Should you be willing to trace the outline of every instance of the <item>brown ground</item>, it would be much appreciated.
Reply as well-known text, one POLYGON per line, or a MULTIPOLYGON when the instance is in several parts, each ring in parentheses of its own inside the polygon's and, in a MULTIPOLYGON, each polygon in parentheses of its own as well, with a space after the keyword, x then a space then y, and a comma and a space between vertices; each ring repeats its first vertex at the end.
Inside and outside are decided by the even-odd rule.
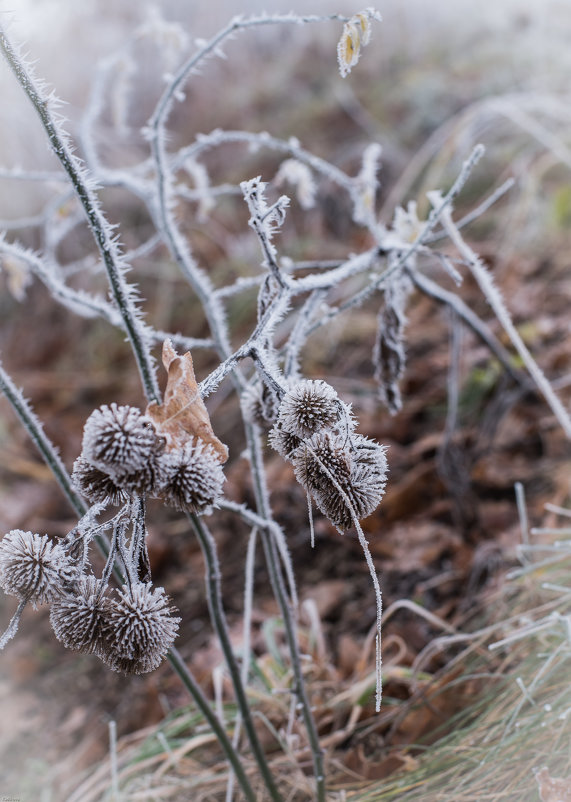
MULTIPOLYGON (((441 455, 447 354, 445 318, 430 300, 417 297, 410 316, 409 366, 404 386, 405 409, 393 419, 376 405, 368 360, 361 344, 346 337, 322 369, 345 400, 353 402, 362 432, 389 445, 390 481, 381 507, 363 524, 381 577, 385 609, 398 599, 411 599, 453 625, 469 626, 480 616, 488 594, 514 559, 514 549, 520 538, 513 488, 515 480, 524 483, 532 522, 546 501, 564 502, 568 488, 569 450, 545 405, 534 393, 517 392, 492 364, 486 351, 468 334, 463 359, 463 389, 460 425, 454 436, 454 451, 441 455)), ((96 658, 67 653, 50 632, 47 609, 26 612, 19 634, 2 655, 2 791, 22 799, 39 800, 39 789, 54 788, 55 799, 63 799, 81 774, 107 753, 107 722, 114 718, 121 736, 160 721, 167 712, 188 701, 167 665, 148 677, 126 678, 109 672, 96 658)), ((285 462, 268 452, 268 476, 277 517, 287 534, 302 598, 313 598, 319 611, 330 657, 340 681, 351 676, 364 639, 374 622, 374 599, 370 578, 356 537, 350 533, 342 537, 316 513, 316 547, 310 548, 304 497, 285 462)), ((171 593, 184 618, 178 646, 201 681, 210 688, 210 672, 220 657, 213 644, 204 596, 202 559, 196 542, 181 521, 155 507, 150 507, 152 576, 171 593)), ((15 527, 58 534, 71 528, 72 516, 27 441, 6 410, 5 454, 1 475, 0 520, 3 531, 15 527)), ((439 723, 443 712, 427 715, 426 709, 399 729, 363 727, 363 743, 358 733, 341 747, 342 763, 359 774, 378 776, 399 765, 398 744, 407 738, 415 740, 439 723)), ((569 359, 569 329, 560 294, 545 291, 542 275, 531 273, 525 292, 511 294, 512 307, 525 316, 525 300, 544 295, 541 316, 535 315, 531 345, 548 374, 565 372, 569 359)), ((14 378, 27 389, 52 430, 70 407, 79 426, 78 399, 86 416, 95 397, 108 397, 109 388, 92 387, 72 370, 62 384, 55 385, 56 366, 40 375, 22 360, 14 378)), ((228 514, 219 512, 211 520, 222 561, 226 610, 232 626, 239 624, 247 530, 228 514)), ((384 631, 386 661, 408 666, 437 632, 423 619, 403 609, 388 621, 384 631)), ((232 457, 227 472, 227 495, 253 503, 236 442, 230 436, 238 421, 228 403, 218 434, 231 444, 232 457)), ((255 619, 259 622, 277 612, 261 560, 257 565, 255 619)), ((409 698, 408 680, 395 677, 385 685, 385 700, 409 698)), ((79 433, 66 442, 64 456, 68 464, 78 450, 79 433)), ((360 337, 373 338, 374 316, 362 318, 360 337)), ((465 703, 464 690, 446 701, 446 714, 465 703)), ((6 599, 2 605, 5 622, 14 606, 6 599)), ((260 634, 254 643, 260 652, 266 647, 260 634)))

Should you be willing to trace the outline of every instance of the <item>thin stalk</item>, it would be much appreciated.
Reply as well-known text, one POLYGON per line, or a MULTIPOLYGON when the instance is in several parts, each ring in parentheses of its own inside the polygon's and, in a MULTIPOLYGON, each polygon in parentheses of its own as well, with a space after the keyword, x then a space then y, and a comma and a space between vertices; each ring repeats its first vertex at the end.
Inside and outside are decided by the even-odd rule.
POLYGON ((443 228, 463 258, 503 328, 523 362, 526 368, 564 431, 567 438, 571 440, 571 417, 560 400, 555 393, 549 381, 545 376, 531 354, 513 323, 503 299, 490 274, 476 253, 466 244, 452 220, 450 209, 446 208, 441 216, 443 228))
POLYGON ((44 432, 40 421, 31 408, 28 402, 0 363, 0 392, 5 396, 43 458, 45 463, 49 467, 68 501, 79 518, 86 514, 87 508, 83 501, 73 488, 72 481, 56 449, 44 432))
POLYGON ((126 282, 124 274, 127 267, 122 261, 118 245, 112 228, 104 216, 89 177, 78 159, 74 154, 67 135, 52 112, 55 101, 34 77, 9 41, 4 31, 0 28, 0 47, 14 75, 38 114, 53 150, 65 171, 83 208, 107 272, 109 282, 114 299, 120 312, 138 365, 146 395, 149 401, 159 401, 159 392, 153 364, 143 326, 138 316, 138 311, 133 301, 134 291, 126 282))
POLYGON ((242 681, 238 664, 235 657, 229 635, 222 602, 220 565, 217 555, 216 544, 211 534, 200 518, 194 514, 189 514, 188 518, 192 525, 199 541, 205 562, 206 570, 205 579, 210 616, 221 646, 225 658, 244 725, 253 753, 273 802, 282 802, 282 798, 277 788, 263 750, 254 727, 252 716, 242 681))
MULTIPOLYGON (((274 595, 280 607, 294 675, 294 691, 301 708, 313 761, 316 786, 316 802, 325 802, 326 794, 323 755, 315 722, 306 689, 301 664, 299 647, 294 619, 279 564, 279 556, 274 536, 268 527, 260 530, 267 566, 274 595)), ((259 512, 267 521, 271 520, 267 491, 265 483, 258 438, 253 426, 247 425, 246 429, 252 460, 252 472, 254 479, 254 491, 259 512)))
POLYGON ((217 738, 234 772, 235 777, 240 784, 248 802, 256 802, 257 798, 243 769, 240 757, 234 748, 229 738, 198 684, 186 665, 177 649, 171 646, 168 656, 169 662, 189 692, 217 738))

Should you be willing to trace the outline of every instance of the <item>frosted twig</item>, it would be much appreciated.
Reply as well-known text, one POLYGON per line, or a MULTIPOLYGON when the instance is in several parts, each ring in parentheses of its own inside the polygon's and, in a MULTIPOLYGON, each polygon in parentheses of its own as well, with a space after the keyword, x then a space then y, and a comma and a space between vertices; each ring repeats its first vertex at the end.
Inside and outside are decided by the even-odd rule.
POLYGON ((432 210, 414 240, 409 247, 400 252, 392 254, 387 269, 378 276, 373 277, 366 287, 354 295, 348 300, 336 307, 332 307, 309 329, 308 334, 327 324, 340 313, 359 306, 374 292, 379 289, 397 272, 410 263, 411 259, 424 244, 426 239, 462 189, 475 166, 485 153, 483 145, 477 145, 469 157, 463 164, 459 175, 448 192, 432 210))
POLYGON ((259 149, 263 148, 276 151, 295 159, 309 167, 318 174, 350 192, 353 188, 355 180, 327 161, 305 150, 295 138, 286 140, 275 137, 266 132, 255 133, 242 131, 217 129, 207 134, 199 134, 194 143, 182 149, 172 157, 172 166, 175 171, 179 169, 188 157, 195 158, 205 151, 209 149, 227 144, 238 143, 248 144, 251 149, 259 149))
MULTIPOLYGON (((568 438, 571 439, 571 420, 568 413, 532 356, 513 323, 499 291, 490 274, 480 259, 464 241, 453 222, 449 207, 443 209, 442 218, 443 225, 451 240, 465 261, 503 328, 506 332, 532 378, 541 392, 568 438)), ((437 204, 441 206, 435 197, 431 196, 437 204)))
POLYGON ((259 177, 241 183, 241 188, 250 213, 249 224, 255 232, 259 240, 264 257, 263 266, 268 269, 281 288, 286 287, 287 283, 278 265, 276 250, 272 243, 272 236, 275 230, 281 226, 285 217, 285 211, 289 204, 289 198, 285 195, 280 197, 272 206, 268 207, 265 200, 265 190, 266 184, 259 177))
POLYGON ((374 248, 356 256, 350 257, 348 260, 326 272, 290 279, 288 285, 292 295, 319 289, 328 289, 337 285, 342 281, 352 276, 372 269, 379 258, 378 248, 374 248))
POLYGON ((239 504, 227 499, 221 499, 218 504, 220 508, 237 513, 247 523, 257 529, 269 532, 275 540, 286 576, 292 605, 295 611, 299 608, 299 603, 292 561, 289 552, 284 532, 277 522, 272 519, 266 519, 243 504, 239 504))
POLYGON ((281 797, 267 762, 266 757, 253 724, 252 715, 247 700, 239 668, 232 647, 222 602, 220 566, 215 541, 202 519, 194 514, 189 514, 188 517, 197 536, 205 562, 205 581, 211 618, 223 652, 250 745, 270 796, 274 802, 281 802, 281 797))
POLYGON ((0 637, 0 652, 4 649, 7 643, 16 635, 21 618, 26 605, 30 597, 25 597, 20 600, 19 604, 6 629, 0 637))
POLYGON ((325 294, 324 290, 314 290, 309 296, 299 310, 296 321, 286 343, 285 349, 283 373, 286 378, 291 378, 297 376, 300 370, 299 362, 301 350, 305 342, 307 329, 319 304, 323 299, 325 294))
POLYGON ((93 182, 74 153, 69 139, 56 115, 56 98, 47 92, 41 81, 35 79, 32 72, 9 41, 4 31, 0 27, 0 47, 13 73, 35 109, 47 134, 50 144, 66 173, 83 207, 106 269, 114 299, 123 318, 126 330, 136 358, 144 388, 149 400, 159 400, 159 392, 152 360, 136 303, 136 297, 133 287, 128 285, 125 278, 127 266, 121 257, 117 239, 101 210, 93 182))
MULTIPOLYGON (((66 285, 57 275, 55 270, 40 257, 32 251, 16 243, 9 243, 0 233, 0 252, 10 255, 25 262, 48 289, 54 299, 80 316, 89 317, 99 316, 115 326, 125 329, 124 319, 115 307, 102 298, 80 290, 75 290, 66 285)), ((172 339, 173 343, 186 350, 191 350, 197 348, 213 348, 213 341, 199 338, 190 338, 178 333, 173 333, 152 329, 142 323, 142 327, 149 342, 161 344, 167 339, 172 339)))
POLYGON ((404 268, 419 289, 427 295, 449 306, 459 318, 463 320, 485 344, 498 360, 509 375, 522 386, 528 386, 529 383, 526 376, 514 366, 511 356, 507 350, 496 337, 486 323, 480 319, 460 297, 454 293, 447 291, 438 284, 430 279, 418 269, 404 268))
POLYGON ((43 171, 25 170, 21 168, 0 168, 0 179, 39 182, 48 182, 66 183, 68 179, 60 172, 52 171, 43 171))
MULTIPOLYGON (((242 619, 242 652, 241 677, 243 685, 247 686, 250 667, 251 655, 251 637, 254 579, 255 558, 257 535, 257 528, 253 527, 248 540, 245 565, 244 598, 244 606, 242 619)), ((236 715, 232 744, 236 750, 240 740, 242 720, 239 708, 236 715)), ((232 802, 234 782, 234 775, 231 771, 228 780, 226 795, 227 802, 232 802)))
POLYGON ((264 279, 264 275, 258 275, 256 276, 242 277, 238 278, 235 282, 224 287, 219 288, 215 290, 215 294, 220 298, 230 297, 243 291, 249 290, 260 285, 264 279))
MULTIPOLYGON (((514 178, 510 177, 498 187, 481 203, 474 209, 456 222, 456 227, 460 230, 483 215, 487 210, 507 193, 516 183, 514 178)), ((432 243, 447 236, 445 231, 436 231, 424 241, 427 243, 432 243)))

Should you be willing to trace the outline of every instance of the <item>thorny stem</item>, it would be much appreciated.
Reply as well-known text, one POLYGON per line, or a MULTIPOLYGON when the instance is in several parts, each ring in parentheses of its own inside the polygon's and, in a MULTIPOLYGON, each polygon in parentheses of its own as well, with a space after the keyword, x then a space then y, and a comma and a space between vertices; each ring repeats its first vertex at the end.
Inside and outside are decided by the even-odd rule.
MULTIPOLYGON (((313 760, 317 798, 318 802, 325 802, 326 795, 323 756, 318 733, 307 693, 301 665, 299 647, 292 610, 288 598, 279 564, 279 559, 275 539, 269 528, 261 528, 261 534, 265 556, 274 595, 280 607, 295 680, 294 691, 300 704, 313 760)), ((254 491, 259 512, 267 521, 271 521, 271 512, 269 506, 258 433, 252 425, 248 424, 246 429, 252 462, 252 471, 254 479, 254 491)))
POLYGON ((194 514, 187 514, 199 541, 205 562, 206 570, 205 578, 211 619, 220 643, 231 678, 237 702, 252 751, 272 800, 276 802, 281 802, 282 798, 277 788, 256 732, 237 661, 232 648, 222 603, 221 580, 220 567, 217 555, 216 544, 211 534, 200 517, 194 514))
POLYGON ((127 265, 122 264, 118 245, 111 228, 102 212, 98 201, 78 158, 74 155, 66 134, 58 124, 50 109, 54 101, 44 93, 7 38, 4 32, 0 27, 0 47, 13 73, 38 114, 54 152, 65 171, 83 207, 106 269, 112 293, 123 320, 138 365, 147 399, 159 401, 159 392, 151 356, 145 338, 144 328, 137 315, 137 310, 133 302, 133 291, 123 277, 127 265))

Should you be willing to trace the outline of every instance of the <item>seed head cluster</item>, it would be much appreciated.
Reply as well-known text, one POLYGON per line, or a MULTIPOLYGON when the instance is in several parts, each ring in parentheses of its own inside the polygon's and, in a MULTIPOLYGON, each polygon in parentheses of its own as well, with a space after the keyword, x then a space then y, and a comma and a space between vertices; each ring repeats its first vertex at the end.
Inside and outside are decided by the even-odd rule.
POLYGON ((304 380, 288 389, 281 402, 276 423, 269 435, 270 445, 292 463, 297 480, 313 498, 319 510, 342 532, 350 528, 355 522, 368 516, 376 509, 384 493, 388 468, 385 454, 386 448, 354 432, 355 422, 349 407, 341 402, 334 389, 323 381, 304 380))
POLYGON ((93 412, 85 423, 82 453, 74 464, 73 477, 77 489, 92 502, 121 505, 134 496, 148 496, 160 497, 168 504, 180 510, 198 513, 208 512, 221 495, 224 477, 219 458, 213 448, 198 437, 189 437, 186 444, 175 443, 169 436, 160 433, 151 419, 135 407, 113 404, 103 406, 93 412))
POLYGON ((178 631, 179 618, 173 615, 173 609, 162 587, 153 588, 150 583, 137 583, 125 586, 115 594, 109 593, 103 582, 92 576, 81 578, 74 589, 57 600, 51 607, 50 621, 56 637, 67 648, 89 654, 95 654, 113 670, 127 674, 140 674, 154 670, 160 665, 174 641, 178 631))

